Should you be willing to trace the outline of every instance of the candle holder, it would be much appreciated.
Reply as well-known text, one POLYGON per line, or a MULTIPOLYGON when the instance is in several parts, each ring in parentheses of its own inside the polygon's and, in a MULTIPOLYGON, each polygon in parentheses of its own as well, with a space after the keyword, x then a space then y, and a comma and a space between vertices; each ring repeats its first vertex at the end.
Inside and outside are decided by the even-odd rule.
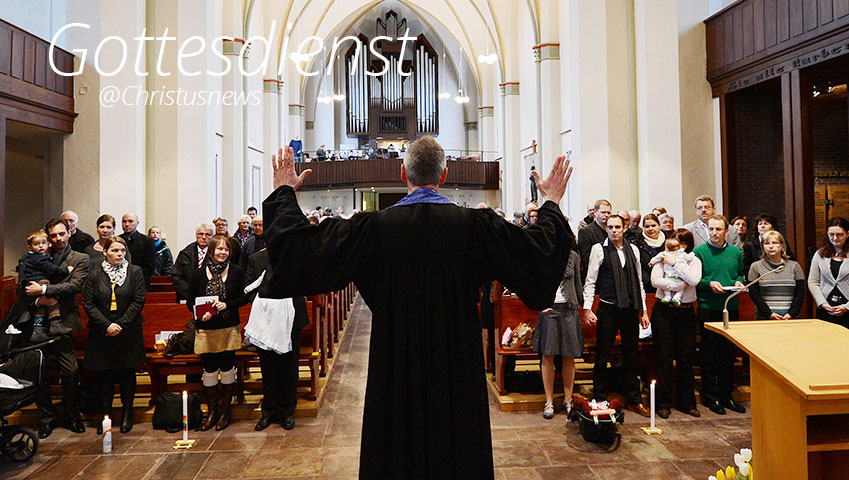
POLYGON ((658 434, 662 434, 662 430, 656 427, 656 423, 655 419, 656 409, 655 397, 656 381, 652 380, 650 387, 650 416, 651 422, 650 427, 640 427, 647 435, 658 434))
POLYGON ((188 396, 187 391, 182 391, 182 410, 183 412, 182 417, 183 431, 182 439, 175 442, 174 449, 189 449, 193 447, 196 441, 188 439, 188 419, 187 396, 188 396))

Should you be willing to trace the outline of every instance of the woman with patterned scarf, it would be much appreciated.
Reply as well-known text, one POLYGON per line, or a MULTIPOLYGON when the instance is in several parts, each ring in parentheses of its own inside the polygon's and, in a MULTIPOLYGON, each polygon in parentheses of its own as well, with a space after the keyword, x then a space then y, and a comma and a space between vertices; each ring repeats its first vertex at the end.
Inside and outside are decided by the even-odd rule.
MULTIPOLYGON (((115 383, 119 383, 122 407, 121 433, 128 433, 133 427, 132 411, 136 386, 135 370, 145 363, 145 351, 142 325, 143 319, 141 314, 146 295, 144 277, 141 267, 129 264, 125 257, 127 250, 126 242, 120 237, 113 237, 106 240, 104 247, 104 260, 92 267, 82 290, 82 303, 88 317, 88 337, 83 365, 86 369, 100 372, 99 393, 101 412, 106 415, 111 413, 115 383)), ((97 422, 97 433, 102 434, 102 423, 97 422)))
POLYGON ((200 354, 204 368, 203 379, 208 405, 208 415, 201 426, 202 431, 208 430, 214 426, 217 431, 223 430, 229 425, 234 384, 236 380, 235 354, 242 344, 240 329, 239 308, 249 301, 244 292, 244 274, 240 267, 230 262, 230 251, 228 238, 217 234, 209 242, 208 251, 212 252, 211 261, 204 268, 195 270, 190 279, 190 289, 187 307, 194 312, 197 297, 218 297, 212 303, 213 313, 207 312, 197 319, 194 352, 200 354), (219 375, 221 386, 221 394, 219 395, 219 375))

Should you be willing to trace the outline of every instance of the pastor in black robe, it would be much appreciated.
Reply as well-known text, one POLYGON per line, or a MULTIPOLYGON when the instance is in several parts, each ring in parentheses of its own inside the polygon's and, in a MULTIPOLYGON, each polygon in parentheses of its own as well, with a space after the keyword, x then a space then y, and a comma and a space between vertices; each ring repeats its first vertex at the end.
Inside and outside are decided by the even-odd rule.
POLYGON ((305 219, 292 188, 282 185, 262 203, 268 252, 275 272, 269 294, 281 298, 339 290, 353 281, 373 314, 363 424, 359 476, 363 479, 490 479, 494 478, 488 403, 477 307, 480 286, 495 279, 517 294, 530 308, 541 310, 551 305, 574 244, 573 235, 557 204, 547 201, 539 211, 538 223, 525 230, 510 224, 490 210, 459 208, 430 188, 418 188, 395 206, 382 211, 356 214, 349 220, 331 218, 313 226, 305 219))

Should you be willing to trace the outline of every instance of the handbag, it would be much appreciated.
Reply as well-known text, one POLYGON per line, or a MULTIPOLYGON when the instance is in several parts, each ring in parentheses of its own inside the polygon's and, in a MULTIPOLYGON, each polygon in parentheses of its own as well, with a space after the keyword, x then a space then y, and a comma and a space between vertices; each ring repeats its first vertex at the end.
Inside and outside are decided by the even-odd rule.
POLYGON ((194 348, 196 329, 195 320, 189 320, 184 331, 170 336, 167 341, 162 355, 167 358, 172 358, 176 355, 185 354, 194 354, 194 348))
MULTIPOLYGON (((174 433, 182 430, 182 401, 181 394, 166 392, 159 395, 155 401, 155 408, 152 420, 153 428, 159 430, 165 430, 169 433, 174 433)), ((201 403, 198 393, 190 393, 187 398, 188 422, 188 429, 195 429, 199 427, 202 419, 201 403)))
POLYGON ((512 337, 510 341, 510 348, 527 348, 533 346, 533 341, 534 329, 526 322, 520 322, 512 332, 512 337))

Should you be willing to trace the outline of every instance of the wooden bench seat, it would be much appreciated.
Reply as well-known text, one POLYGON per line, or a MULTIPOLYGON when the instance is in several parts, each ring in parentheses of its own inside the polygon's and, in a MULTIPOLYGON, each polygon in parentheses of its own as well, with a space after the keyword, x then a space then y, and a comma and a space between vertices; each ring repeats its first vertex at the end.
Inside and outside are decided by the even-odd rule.
MULTIPOLYGON (((496 344, 494 361, 495 383, 501 395, 509 393, 504 384, 505 367, 509 357, 518 360, 539 360, 539 355, 530 347, 515 349, 501 346, 501 336, 508 327, 513 329, 521 322, 527 322, 535 329, 538 312, 530 309, 516 296, 494 296, 494 331, 496 344)), ((653 343, 651 337, 638 342, 638 364, 649 378, 654 378, 653 343)), ((582 360, 587 363, 595 362, 596 344, 596 326, 586 326, 583 322, 581 324, 584 336, 584 350, 582 360)), ((747 293, 741 293, 740 298, 740 320, 754 320, 754 305, 747 293)), ((612 348, 609 360, 612 364, 622 361, 620 348, 621 340, 618 335, 612 348)), ((655 301, 655 294, 646 294, 647 311, 651 314, 655 301)), ((576 372, 576 380, 592 380, 591 372, 576 372)), ((735 372, 742 375, 746 374, 746 368, 742 367, 735 372)), ((593 311, 597 309, 599 300, 597 295, 594 302, 593 311)), ((738 348, 736 354, 742 357, 746 355, 738 348)), ((694 366, 698 374, 698 358, 696 358, 694 366)), ((496 283, 497 292, 501 290, 500 284, 496 283)))

